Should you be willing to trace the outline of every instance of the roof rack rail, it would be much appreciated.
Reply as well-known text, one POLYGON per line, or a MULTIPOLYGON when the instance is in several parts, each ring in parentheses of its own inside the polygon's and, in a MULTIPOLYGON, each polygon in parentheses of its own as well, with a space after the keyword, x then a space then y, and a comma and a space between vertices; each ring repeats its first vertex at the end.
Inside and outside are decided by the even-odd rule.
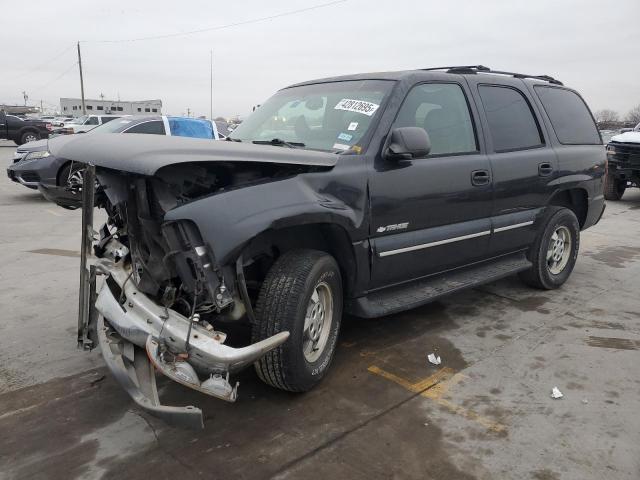
POLYGON ((563 85, 562 82, 548 75, 533 75, 511 72, 493 70, 488 67, 481 65, 468 65, 466 66, 455 66, 439 67, 425 68, 420 70, 427 71, 446 70, 446 73, 467 74, 488 73, 512 76, 519 79, 528 78, 541 80, 558 85, 563 85))

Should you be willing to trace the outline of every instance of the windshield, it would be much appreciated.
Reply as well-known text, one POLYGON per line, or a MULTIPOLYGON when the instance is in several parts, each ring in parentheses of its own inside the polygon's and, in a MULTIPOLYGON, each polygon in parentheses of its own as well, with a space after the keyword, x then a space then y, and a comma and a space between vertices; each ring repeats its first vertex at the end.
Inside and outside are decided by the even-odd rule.
POLYGON ((345 81, 300 86, 282 90, 268 100, 234 130, 229 138, 249 142, 269 142, 275 139, 297 147, 338 152, 350 150, 358 152, 375 118, 381 114, 380 106, 393 85, 393 81, 373 80, 345 81))
POLYGON ((139 119, 134 119, 130 117, 123 117, 109 121, 105 123, 90 130, 91 133, 119 133, 127 128, 132 126, 139 122, 139 119))

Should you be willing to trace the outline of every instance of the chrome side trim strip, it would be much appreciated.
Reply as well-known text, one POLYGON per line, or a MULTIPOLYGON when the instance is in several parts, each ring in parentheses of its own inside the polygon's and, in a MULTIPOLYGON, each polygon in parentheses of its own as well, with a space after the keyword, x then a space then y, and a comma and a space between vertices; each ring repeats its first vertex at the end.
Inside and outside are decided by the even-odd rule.
POLYGON ((496 233, 510 230, 527 226, 531 225, 535 222, 532 220, 533 221, 521 222, 523 223, 514 224, 502 227, 496 228, 493 230, 495 234, 496 233))
POLYGON ((384 251, 379 253, 379 257, 384 257, 407 252, 423 249, 446 244, 465 240, 482 236, 488 235, 492 232, 489 230, 485 231, 447 239, 428 243, 411 246, 393 250, 384 251))

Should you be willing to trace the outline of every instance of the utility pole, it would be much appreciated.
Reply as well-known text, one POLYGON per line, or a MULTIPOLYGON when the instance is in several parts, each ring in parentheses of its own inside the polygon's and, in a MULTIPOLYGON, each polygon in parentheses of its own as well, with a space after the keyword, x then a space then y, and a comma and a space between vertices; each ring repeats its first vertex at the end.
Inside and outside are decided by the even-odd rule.
POLYGON ((29 97, 28 96, 26 92, 27 91, 24 91, 22 92, 24 101, 24 106, 28 105, 27 104, 27 101, 29 97))
POLYGON ((80 42, 78 40, 77 45, 78 61, 80 78, 81 94, 82 111, 83 115, 86 115, 85 97, 84 92, 83 74, 82 70, 82 66, 80 46, 80 42))
POLYGON ((187 117, 190 117, 190 108, 187 108, 187 117))
POLYGON ((210 120, 213 120, 213 52, 211 49, 210 54, 210 120))
POLYGON ((40 113, 43 114, 43 102, 41 98, 40 103, 40 113))

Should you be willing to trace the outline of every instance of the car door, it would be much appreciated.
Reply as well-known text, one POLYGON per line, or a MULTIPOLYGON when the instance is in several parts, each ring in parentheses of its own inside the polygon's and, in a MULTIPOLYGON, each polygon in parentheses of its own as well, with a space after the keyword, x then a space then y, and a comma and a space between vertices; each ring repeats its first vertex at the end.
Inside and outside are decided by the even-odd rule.
POLYGON ((4 111, 2 111, 4 110, 0 111, 0 138, 8 138, 7 133, 7 117, 4 111))
POLYGON ((525 248, 533 242, 537 231, 536 221, 540 216, 553 188, 551 184, 557 176, 557 156, 548 141, 536 107, 521 79, 505 79, 503 84, 483 82, 481 78, 469 80, 481 106, 480 112, 487 127, 487 149, 493 174, 494 198, 492 217, 493 232, 490 249, 494 256, 525 248))
POLYGON ((23 120, 13 115, 6 115, 5 119, 7 136, 7 139, 20 140, 20 132, 24 124, 23 120))
POLYGON ((414 85, 402 103, 392 128, 415 126, 424 128, 430 136, 431 152, 424 158, 396 161, 384 160, 381 152, 376 158, 370 175, 372 264, 372 289, 414 279, 461 266, 483 259, 487 253, 491 231, 490 218, 492 206, 492 181, 489 161, 481 146, 477 129, 477 113, 465 90, 466 84, 450 82, 429 82, 414 85))

